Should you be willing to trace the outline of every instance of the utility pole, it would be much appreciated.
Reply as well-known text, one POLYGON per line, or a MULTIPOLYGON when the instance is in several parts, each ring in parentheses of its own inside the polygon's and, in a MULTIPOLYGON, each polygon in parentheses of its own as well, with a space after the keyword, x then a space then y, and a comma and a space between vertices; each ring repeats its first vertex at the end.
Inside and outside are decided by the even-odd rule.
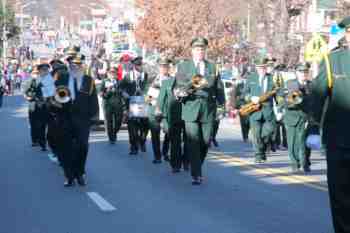
POLYGON ((248 1, 248 5, 247 18, 247 41, 249 42, 251 38, 250 39, 251 35, 250 37, 251 27, 251 5, 248 1))
POLYGON ((6 26, 6 13, 7 15, 6 8, 6 0, 1 0, 2 6, 3 22, 3 30, 2 34, 3 50, 3 63, 5 67, 7 63, 6 59, 7 57, 7 43, 6 26))

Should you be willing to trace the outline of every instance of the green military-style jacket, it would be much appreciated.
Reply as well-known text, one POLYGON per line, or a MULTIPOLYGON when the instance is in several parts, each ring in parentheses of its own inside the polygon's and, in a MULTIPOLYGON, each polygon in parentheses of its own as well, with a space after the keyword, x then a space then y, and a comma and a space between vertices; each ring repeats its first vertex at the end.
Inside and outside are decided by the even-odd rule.
POLYGON ((242 80, 236 84, 234 91, 233 102, 234 108, 238 109, 242 107, 243 105, 247 104, 247 102, 245 98, 245 93, 247 82, 247 80, 242 80))
POLYGON ((318 75, 311 85, 311 99, 312 103, 310 106, 310 113, 318 123, 322 123, 322 132, 323 142, 328 145, 350 148, 350 126, 349 122, 350 116, 350 50, 347 48, 340 48, 340 49, 333 51, 329 56, 331 66, 332 82, 331 89, 328 84, 326 63, 322 61, 318 75))
MULTIPOLYGON (((212 122, 216 119, 217 99, 220 105, 224 105, 225 101, 224 94, 222 99, 222 93, 224 93, 222 82, 221 83, 218 75, 215 64, 205 61, 205 73, 204 77, 208 83, 206 87, 191 94, 185 99, 182 105, 182 120, 189 122, 212 122)), ((178 64, 177 68, 176 79, 176 87, 185 90, 190 88, 192 84, 191 81, 193 76, 197 74, 197 71, 194 62, 191 60, 185 60, 178 64)))
POLYGON ((176 99, 176 98, 173 93, 173 87, 174 89, 176 83, 176 79, 172 78, 163 82, 161 87, 159 96, 157 101, 157 105, 160 109, 167 125, 169 127, 173 126, 173 125, 182 121, 182 105, 180 101, 176 99))
MULTIPOLYGON (((247 82, 245 91, 246 95, 246 99, 250 101, 250 98, 254 96, 260 97, 261 96, 267 92, 272 91, 274 87, 273 81, 271 76, 266 74, 265 78, 267 78, 267 85, 266 92, 264 93, 261 86, 259 82, 259 77, 257 73, 251 73, 247 78, 247 82)), ((262 109, 259 111, 255 112, 250 115, 250 120, 253 120, 258 121, 264 119, 270 121, 274 119, 273 106, 273 96, 271 99, 263 104, 262 105, 262 109)))
MULTIPOLYGON (((300 97, 304 100, 299 104, 288 104, 287 101, 288 95, 284 96, 284 100, 282 104, 282 108, 286 111, 283 117, 283 121, 285 125, 293 127, 293 126, 297 126, 298 123, 302 122, 306 122, 308 118, 304 111, 304 108, 307 103, 306 101, 307 101, 306 97, 304 94, 300 97)), ((299 87, 299 91, 303 92, 300 85, 296 79, 287 80, 286 87, 293 85, 299 87)))
POLYGON ((100 85, 100 91, 103 101, 103 107, 105 111, 122 111, 123 105, 123 101, 120 89, 119 88, 119 84, 117 80, 115 84, 114 85, 114 90, 112 91, 107 89, 108 85, 111 85, 112 80, 108 79, 103 79, 102 83, 100 85))

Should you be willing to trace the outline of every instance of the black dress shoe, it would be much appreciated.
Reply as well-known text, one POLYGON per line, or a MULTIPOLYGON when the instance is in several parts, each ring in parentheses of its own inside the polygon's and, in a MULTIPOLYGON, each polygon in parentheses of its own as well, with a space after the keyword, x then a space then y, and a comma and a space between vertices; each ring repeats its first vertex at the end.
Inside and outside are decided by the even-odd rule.
POLYGON ((164 155, 163 158, 163 160, 169 162, 170 160, 169 156, 168 155, 164 155))
POLYGON ((138 154, 137 150, 131 150, 129 153, 129 155, 137 155, 138 154))
POLYGON ((184 165, 186 164, 183 165, 183 170, 187 172, 190 170, 189 165, 188 164, 184 165))
POLYGON ((117 142, 114 141, 110 141, 110 144, 113 145, 117 142))
POLYGON ((78 178, 77 176, 77 183, 81 186, 86 186, 86 182, 83 176, 79 176, 78 178))
POLYGON ((304 173, 310 173, 311 171, 310 167, 308 166, 303 168, 304 173))
POLYGON ((69 179, 64 182, 64 187, 71 187, 75 185, 73 184, 75 184, 73 179, 69 179))
POLYGON ((159 164, 163 161, 159 160, 156 159, 151 162, 154 164, 159 164))
POLYGON ((192 185, 201 185, 201 180, 197 177, 198 178, 193 178, 192 181, 192 185))
POLYGON ((180 169, 176 168, 174 168, 173 170, 172 168, 172 173, 180 173, 180 169))

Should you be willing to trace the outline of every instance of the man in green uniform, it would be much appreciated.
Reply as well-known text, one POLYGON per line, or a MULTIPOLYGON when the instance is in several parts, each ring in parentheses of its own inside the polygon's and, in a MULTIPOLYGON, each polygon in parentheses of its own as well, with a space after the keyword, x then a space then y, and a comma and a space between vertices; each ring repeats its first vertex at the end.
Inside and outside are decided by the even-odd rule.
MULTIPOLYGON (((245 98, 245 92, 247 83, 246 76, 243 76, 238 78, 235 86, 231 93, 230 98, 230 103, 232 108, 235 109, 239 109, 244 105, 248 103, 245 98)), ((249 132, 250 127, 249 122, 249 117, 247 116, 239 116, 240 118, 240 124, 242 136, 242 138, 244 142, 248 142, 249 132)))
MULTIPOLYGON (((261 163, 265 162, 267 158, 266 156, 267 148, 274 131, 275 123, 275 118, 273 110, 273 98, 270 98, 269 100, 261 104, 260 110, 252 113, 249 118, 251 127, 255 152, 255 163, 261 163)), ((246 100, 250 101, 258 105, 260 97, 269 92, 273 90, 274 86, 272 78, 266 73, 266 59, 258 59, 256 62, 256 71, 250 74, 247 79, 246 100)))
POLYGON ((120 88, 122 92, 123 97, 129 109, 128 124, 128 128, 130 148, 130 155, 137 155, 140 148, 142 152, 146 152, 146 139, 148 132, 148 122, 147 115, 145 111, 137 111, 140 107, 145 106, 144 98, 146 93, 148 78, 148 74, 142 70, 142 57, 137 57, 132 60, 133 68, 120 82, 120 88), (135 108, 131 106, 137 106, 135 108))
POLYGON ((171 78, 169 72, 170 60, 166 58, 162 58, 158 60, 159 69, 159 73, 152 81, 148 90, 147 95, 147 101, 149 104, 149 123, 151 134, 151 138, 154 157, 153 164, 157 164, 161 163, 161 155, 162 157, 161 148, 160 134, 161 132, 161 113, 160 109, 157 105, 157 99, 158 99, 161 87, 165 81, 171 78))
POLYGON ((189 167, 189 161, 187 149, 187 144, 185 132, 185 125, 182 119, 182 105, 181 101, 174 96, 174 88, 176 85, 176 80, 174 77, 163 82, 160 91, 157 103, 163 118, 162 123, 163 129, 167 132, 168 138, 170 142, 170 164, 172 168, 172 172, 176 173, 180 172, 182 166, 185 171, 188 171, 189 167), (182 142, 184 143, 182 148, 182 142))
POLYGON ((107 74, 107 78, 102 81, 100 89, 101 95, 103 99, 103 107, 105 118, 105 125, 108 137, 111 144, 115 144, 117 138, 117 134, 119 131, 122 123, 123 113, 123 105, 122 96, 119 88, 116 69, 113 67, 111 67, 107 74))
POLYGON ((289 157, 291 161, 291 168, 293 173, 298 171, 301 167, 305 173, 310 171, 309 165, 306 160, 305 147, 307 119, 307 115, 304 113, 303 108, 306 103, 304 97, 304 87, 305 83, 304 76, 298 73, 304 72, 307 69, 305 65, 299 65, 297 68, 297 75, 296 79, 292 79, 287 81, 285 85, 286 94, 284 100, 283 108, 285 113, 284 112, 283 122, 285 125, 287 134, 288 150, 289 157))
MULTIPOLYGON (((322 130, 322 140, 326 150, 328 186, 335 233, 346 233, 350 232, 350 204, 349 200, 350 192, 350 126, 349 122, 350 116, 350 97, 349 93, 350 87, 350 57, 349 46, 345 48, 340 48, 330 53, 328 57, 330 65, 327 65, 327 58, 321 64, 319 74, 312 84, 312 88, 311 92, 312 100, 311 110, 315 120, 321 124, 322 130)), ((347 17, 338 25, 346 30, 345 36, 348 46, 350 43, 350 17, 347 17)))
POLYGON ((208 41, 204 38, 200 37, 195 39, 191 42, 192 50, 192 59, 180 62, 177 67, 175 92, 177 97, 183 99, 182 112, 182 118, 185 122, 185 126, 191 165, 192 185, 200 185, 202 181, 202 165, 208 152, 208 148, 213 128, 213 123, 216 116, 217 103, 215 102, 219 99, 219 105, 224 105, 224 98, 219 98, 217 97, 219 93, 223 93, 221 89, 220 84, 215 64, 211 63, 205 59, 206 49, 208 45, 208 41))

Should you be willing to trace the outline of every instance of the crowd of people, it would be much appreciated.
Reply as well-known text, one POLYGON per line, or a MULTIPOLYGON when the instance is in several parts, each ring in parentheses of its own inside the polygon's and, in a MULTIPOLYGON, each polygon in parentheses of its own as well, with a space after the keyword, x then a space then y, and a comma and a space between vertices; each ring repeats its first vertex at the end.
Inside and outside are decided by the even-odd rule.
MULTIPOLYGON (((344 232, 348 229, 347 212, 350 208, 346 198, 349 193, 349 141, 346 137, 349 131, 346 121, 349 115, 348 80, 347 58, 348 47, 340 46, 326 56, 320 67, 320 72, 316 79, 312 79, 309 74, 310 66, 305 63, 300 63, 292 69, 272 58, 256 57, 254 63, 242 69, 230 97, 226 100, 223 85, 217 65, 206 59, 207 39, 199 36, 191 41, 192 58, 176 61, 162 56, 158 61, 158 71, 156 75, 150 75, 144 70, 142 57, 122 57, 114 63, 107 63, 102 54, 97 56, 89 66, 77 47, 68 48, 65 57, 33 65, 29 79, 25 83, 23 89, 24 95, 29 104, 32 146, 40 146, 43 151, 47 151, 47 144, 58 160, 64 171, 65 178, 64 187, 70 187, 76 183, 86 186, 86 171, 85 166, 88 154, 90 127, 96 123, 99 110, 98 95, 102 98, 105 118, 105 126, 109 142, 114 145, 122 124, 126 122, 129 138, 129 156, 136 156, 141 152, 146 152, 146 140, 150 131, 154 159, 153 164, 159 164, 167 160, 174 175, 183 170, 190 173, 193 185, 201 185, 204 179, 202 168, 212 142, 217 147, 219 145, 215 139, 224 110, 234 109, 239 113, 242 131, 242 140, 248 143, 250 134, 255 152, 255 162, 258 164, 267 162, 269 152, 284 148, 288 150, 292 173, 309 173, 311 169, 311 150, 324 148, 327 156, 329 189, 334 225, 337 233, 344 232), (164 141, 160 139, 164 131, 164 141)), ((338 25, 346 30, 346 41, 350 43, 350 18, 346 18, 338 25)))

